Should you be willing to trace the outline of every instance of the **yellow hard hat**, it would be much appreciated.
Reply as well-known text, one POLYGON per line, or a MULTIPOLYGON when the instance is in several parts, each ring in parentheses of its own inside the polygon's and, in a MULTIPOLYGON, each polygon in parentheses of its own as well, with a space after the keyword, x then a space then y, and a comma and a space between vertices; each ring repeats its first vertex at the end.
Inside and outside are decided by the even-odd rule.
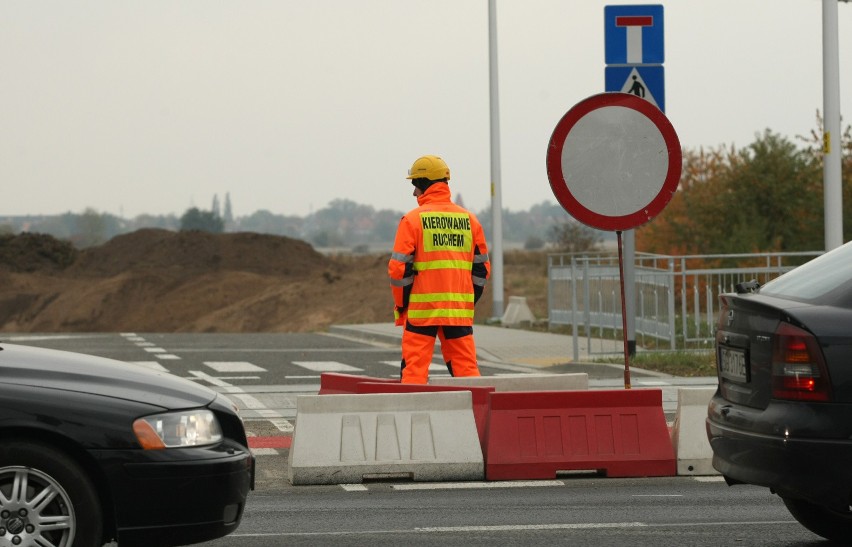
POLYGON ((449 168, 442 158, 434 155, 426 155, 417 159, 409 170, 409 175, 405 178, 410 179, 426 178, 433 181, 437 180, 450 179, 450 172, 449 168))

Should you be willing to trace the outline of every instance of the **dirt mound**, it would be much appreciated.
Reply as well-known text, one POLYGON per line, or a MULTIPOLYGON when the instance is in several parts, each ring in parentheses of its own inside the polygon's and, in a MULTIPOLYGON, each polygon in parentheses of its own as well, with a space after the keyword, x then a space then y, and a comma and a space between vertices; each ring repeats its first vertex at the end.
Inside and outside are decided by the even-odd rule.
MULTIPOLYGON (((45 235, 27 234, 0 237, 0 332, 309 332, 326 330, 329 325, 387 322, 392 320, 392 300, 386 271, 388 254, 365 256, 327 256, 317 252, 307 243, 286 237, 253 233, 216 234, 145 229, 115 238, 101 246, 77 252, 71 245, 45 235)), ((546 317, 546 259, 541 255, 511 253, 506 256, 504 303, 512 294, 524 295, 537 317, 546 317)), ((491 317, 493 296, 489 284, 476 308, 477 322, 491 317)))
POLYGON ((101 246, 84 250, 68 272, 79 275, 112 276, 131 270, 179 268, 193 273, 215 271, 237 271, 250 272, 262 275, 297 275, 332 267, 332 261, 316 251, 306 242, 284 237, 254 233, 237 233, 217 234, 195 231, 175 232, 158 229, 144 229, 132 233, 118 236, 101 246))
POLYGON ((304 242, 285 237, 252 233, 217 234, 146 229, 117 237, 103 245, 78 252, 49 236, 18 235, 0 245, 0 328, 2 332, 106 332, 127 331, 154 332, 304 332, 322 330, 334 322, 352 323, 389 321, 392 316, 392 303, 386 275, 387 256, 326 257, 304 242))
POLYGON ((24 233, 16 236, 10 235, 0 235, 0 268, 13 272, 58 271, 63 269, 74 263, 79 253, 70 243, 60 241, 48 235, 24 233))

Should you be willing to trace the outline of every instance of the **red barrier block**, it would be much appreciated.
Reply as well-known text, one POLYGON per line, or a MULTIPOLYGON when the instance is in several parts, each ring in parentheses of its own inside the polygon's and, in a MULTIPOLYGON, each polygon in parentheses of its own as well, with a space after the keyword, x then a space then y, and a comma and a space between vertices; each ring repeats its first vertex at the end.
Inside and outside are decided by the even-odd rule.
POLYGON ((472 408, 481 446, 484 454, 486 449, 485 434, 489 405, 489 394, 495 393, 495 387, 489 386, 476 387, 470 386, 448 386, 423 384, 381 383, 363 382, 356 385, 357 393, 405 393, 428 392, 468 391, 472 393, 472 408))
POLYGON ((399 384, 399 379, 376 378, 365 376, 347 374, 339 373, 327 372, 321 374, 319 395, 332 394, 352 394, 356 393, 356 386, 363 382, 399 384))
POLYGON ((676 458, 662 407, 662 391, 658 389, 634 389, 628 390, 525 392, 495 392, 490 395, 490 406, 486 431, 486 480, 554 479, 560 471, 597 470, 611 477, 676 476, 676 458))

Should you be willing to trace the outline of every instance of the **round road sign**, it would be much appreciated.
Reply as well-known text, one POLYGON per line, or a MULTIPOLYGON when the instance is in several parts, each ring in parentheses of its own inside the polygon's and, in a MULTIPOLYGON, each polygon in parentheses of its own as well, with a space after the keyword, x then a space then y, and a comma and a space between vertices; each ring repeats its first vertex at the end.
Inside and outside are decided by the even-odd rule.
POLYGON ((558 123, 550 139, 546 159, 548 179, 555 196, 566 211, 578 220, 591 227, 602 230, 621 231, 635 228, 649 221, 662 211, 677 189, 682 169, 682 153, 676 132, 662 111, 650 103, 634 95, 622 93, 603 93, 585 99, 569 110, 558 123))

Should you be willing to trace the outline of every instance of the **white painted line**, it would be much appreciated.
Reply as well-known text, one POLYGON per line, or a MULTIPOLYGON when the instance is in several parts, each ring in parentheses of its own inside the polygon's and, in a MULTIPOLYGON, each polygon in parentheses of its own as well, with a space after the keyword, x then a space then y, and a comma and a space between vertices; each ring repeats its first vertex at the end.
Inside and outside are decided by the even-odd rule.
POLYGON ((179 356, 171 354, 155 354, 155 357, 159 359, 168 360, 178 360, 182 359, 179 356))
POLYGON ((363 371, 363 369, 355 367, 334 361, 293 361, 293 364, 317 372, 352 372, 363 371))
POLYGON ((592 523, 558 524, 522 525, 469 526, 447 527, 436 527, 414 528, 414 530, 421 532, 482 532, 505 531, 538 530, 581 529, 627 528, 646 527, 647 524, 639 522, 626 522, 622 523, 592 523))
POLYGON ((255 365, 249 362, 241 361, 204 361, 203 363, 218 372, 266 372, 266 369, 255 365))
POLYGON ((235 387, 228 383, 223 381, 216 377, 211 376, 201 371, 190 370, 189 373, 199 379, 203 379, 213 385, 223 387, 235 387))
POLYGON ((630 497, 636 497, 640 498, 644 497, 649 498, 670 498, 683 497, 683 495, 673 494, 639 494, 637 495, 633 495, 630 497))
POLYGON ((219 378, 211 376, 201 371, 190 371, 190 373, 198 379, 202 379, 216 386, 228 388, 228 395, 237 398, 242 401, 246 409, 252 410, 272 423, 279 431, 292 433, 294 429, 293 423, 286 419, 279 413, 273 410, 268 409, 258 400, 252 396, 246 393, 241 388, 232 385, 219 378))
POLYGON ((156 361, 129 361, 128 363, 146 368, 160 372, 170 372, 156 361))
POLYGON ((507 481, 485 482, 433 483, 404 484, 392 485, 391 488, 397 490, 430 490, 453 489, 482 489, 505 488, 536 487, 565 486, 565 482, 558 480, 550 480, 546 481, 507 481))
POLYGON ((216 376, 219 378, 223 380, 259 380, 262 378, 259 376, 216 376))
POLYGON ((273 448, 251 448, 250 450, 253 455, 258 456, 273 456, 278 455, 278 450, 273 448))
POLYGON ((69 335, 22 335, 18 336, 4 337, 4 341, 10 342, 29 341, 60 340, 93 337, 91 336, 69 335))
POLYGON ((340 487, 346 491, 352 492, 359 491, 368 491, 367 486, 360 484, 341 484, 340 487))
POLYGON ((721 476, 697 476, 693 477, 695 481, 700 482, 723 482, 725 481, 724 477, 720 475, 721 476))
POLYGON ((151 342, 139 341, 134 344, 140 347, 153 347, 157 345, 151 342))
POLYGON ((135 333, 127 332, 124 333, 120 333, 121 336, 126 337, 132 337, 137 335, 135 333))
POLYGON ((291 379, 318 379, 322 377, 318 375, 299 375, 295 376, 289 375, 284 378, 291 379))
POLYGON ((146 350, 144 351, 151 353, 165 353, 166 351, 165 349, 158 347, 148 347, 143 349, 146 350))

